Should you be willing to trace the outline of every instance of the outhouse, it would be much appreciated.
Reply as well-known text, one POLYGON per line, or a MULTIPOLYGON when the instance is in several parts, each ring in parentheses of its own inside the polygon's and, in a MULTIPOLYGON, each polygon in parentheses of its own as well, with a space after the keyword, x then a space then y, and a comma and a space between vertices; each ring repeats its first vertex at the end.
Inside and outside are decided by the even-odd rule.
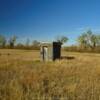
POLYGON ((59 42, 54 42, 50 43, 42 43, 40 48, 41 56, 41 60, 44 61, 53 61, 57 59, 60 59, 61 55, 61 43, 59 42))

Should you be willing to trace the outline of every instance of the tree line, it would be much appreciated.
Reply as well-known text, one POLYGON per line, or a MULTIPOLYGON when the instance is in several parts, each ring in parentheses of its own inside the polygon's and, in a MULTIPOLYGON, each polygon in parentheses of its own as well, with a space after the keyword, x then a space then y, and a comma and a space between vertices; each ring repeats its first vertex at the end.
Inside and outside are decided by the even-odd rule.
POLYGON ((84 52, 100 52, 100 34, 96 34, 94 33, 90 30, 87 31, 83 33, 78 37, 76 41, 77 41, 77 45, 73 45, 65 48, 65 50, 69 51, 73 51, 84 52))
MULTIPOLYGON (((87 31, 83 33, 78 37, 77 36, 76 42, 77 40, 77 44, 73 46, 67 46, 66 45, 65 50, 70 51, 99 51, 100 53, 100 35, 96 34, 95 34, 90 30, 87 31)), ((16 43, 17 39, 17 36, 14 36, 10 37, 7 41, 7 38, 5 36, 1 35, 0 36, 0 48, 7 48, 14 49, 12 48, 19 49, 38 49, 40 48, 40 44, 42 43, 38 42, 40 41, 34 40, 30 43, 30 40, 28 39, 27 38, 26 43, 22 44, 23 43, 16 43)), ((69 40, 69 38, 65 36, 59 36, 55 38, 55 41, 60 42, 62 45, 69 40)))
POLYGON ((35 50, 39 49, 40 43, 39 41, 35 40, 32 41, 32 44, 29 39, 28 40, 27 38, 25 43, 20 43, 22 42, 17 43, 17 41, 18 37, 14 35, 15 36, 13 36, 8 39, 4 36, 2 35, 0 35, 0 47, 1 49, 5 48, 10 49, 37 49, 35 50))

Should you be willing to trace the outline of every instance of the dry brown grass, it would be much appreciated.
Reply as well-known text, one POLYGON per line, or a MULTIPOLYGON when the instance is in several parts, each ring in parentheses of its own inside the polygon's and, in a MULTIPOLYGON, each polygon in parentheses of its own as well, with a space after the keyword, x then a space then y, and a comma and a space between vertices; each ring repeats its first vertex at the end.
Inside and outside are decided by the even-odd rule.
POLYGON ((62 60, 58 60, 54 62, 40 62, 39 59, 39 51, 21 50, 12 50, 8 49, 10 50, 0 50, 0 100, 100 100, 100 54, 79 53, 63 52, 62 55, 62 60))

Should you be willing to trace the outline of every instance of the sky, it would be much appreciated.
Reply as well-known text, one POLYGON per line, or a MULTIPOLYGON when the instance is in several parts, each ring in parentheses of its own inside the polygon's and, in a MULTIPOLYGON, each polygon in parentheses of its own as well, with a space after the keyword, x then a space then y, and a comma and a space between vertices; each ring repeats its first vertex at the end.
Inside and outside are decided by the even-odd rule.
POLYGON ((46 42, 46 41, 50 42, 54 40, 58 36, 66 36, 70 39, 69 40, 68 44, 71 45, 76 43, 76 39, 80 34, 89 29, 91 29, 94 33, 99 34, 100 32, 100 0, 0 0, 0 33, 8 38, 14 35, 16 35, 17 36, 19 41, 22 42, 24 42, 27 38, 31 40, 31 41, 34 40, 42 41, 46 42))

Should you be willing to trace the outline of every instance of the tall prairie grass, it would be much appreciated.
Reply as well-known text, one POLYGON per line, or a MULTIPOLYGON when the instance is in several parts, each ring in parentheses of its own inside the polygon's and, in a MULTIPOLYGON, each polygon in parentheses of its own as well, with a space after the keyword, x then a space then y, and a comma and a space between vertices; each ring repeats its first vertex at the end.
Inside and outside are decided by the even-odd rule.
POLYGON ((62 59, 54 62, 40 62, 39 59, 39 51, 16 50, 0 50, 0 96, 0 100, 100 100, 100 54, 77 53, 63 52, 62 53, 62 59))

